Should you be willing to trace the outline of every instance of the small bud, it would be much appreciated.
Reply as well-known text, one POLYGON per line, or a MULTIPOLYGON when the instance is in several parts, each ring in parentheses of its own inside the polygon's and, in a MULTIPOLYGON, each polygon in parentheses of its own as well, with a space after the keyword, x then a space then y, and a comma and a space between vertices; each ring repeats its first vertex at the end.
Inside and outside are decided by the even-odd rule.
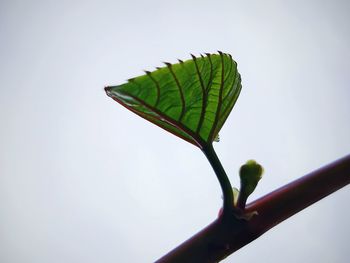
POLYGON ((241 192, 244 191, 244 193, 248 196, 254 191, 259 181, 262 177, 263 171, 263 167, 254 160, 250 160, 245 163, 247 164, 242 165, 239 172, 241 181, 241 192))
POLYGON ((259 181, 262 177, 263 171, 263 167, 254 160, 250 160, 245 163, 247 164, 242 165, 239 172, 241 183, 240 196, 239 194, 238 206, 243 209, 244 209, 248 196, 254 191, 259 181))

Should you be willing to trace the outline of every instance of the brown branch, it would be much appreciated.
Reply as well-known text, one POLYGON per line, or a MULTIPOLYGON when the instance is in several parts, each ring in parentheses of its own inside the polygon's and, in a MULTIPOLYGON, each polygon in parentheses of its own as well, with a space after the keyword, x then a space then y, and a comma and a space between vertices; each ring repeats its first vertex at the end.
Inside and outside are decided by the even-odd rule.
POLYGON ((258 214, 248 221, 237 219, 233 212, 229 217, 220 217, 213 222, 201 231, 167 254, 157 261, 158 263, 165 262, 183 263, 198 262, 218 262, 242 247, 246 245, 276 225, 300 211, 330 194, 340 189, 350 183, 350 154, 340 159, 276 190, 247 205, 245 212, 253 212, 257 210, 258 214))

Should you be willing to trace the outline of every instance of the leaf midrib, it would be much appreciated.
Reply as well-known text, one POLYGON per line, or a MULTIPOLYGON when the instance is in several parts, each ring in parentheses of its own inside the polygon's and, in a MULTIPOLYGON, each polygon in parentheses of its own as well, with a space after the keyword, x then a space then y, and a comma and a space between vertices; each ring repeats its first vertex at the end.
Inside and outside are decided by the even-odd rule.
MULTIPOLYGON (((120 92, 123 93, 127 96, 129 96, 143 106, 147 108, 155 113, 162 118, 158 120, 163 120, 167 122, 169 124, 187 134, 191 137, 198 146, 202 147, 205 145, 205 141, 199 136, 181 123, 180 123, 176 120, 164 114, 160 111, 147 103, 131 94, 127 94, 124 92, 120 92)), ((155 116, 150 115, 150 116, 155 117, 155 116)), ((148 113, 143 113, 146 114, 148 113)))

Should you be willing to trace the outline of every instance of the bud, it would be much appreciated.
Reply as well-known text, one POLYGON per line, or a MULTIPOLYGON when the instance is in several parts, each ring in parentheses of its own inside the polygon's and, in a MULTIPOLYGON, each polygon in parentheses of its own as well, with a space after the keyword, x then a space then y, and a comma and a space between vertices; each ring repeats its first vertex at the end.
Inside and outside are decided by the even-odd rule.
POLYGON ((238 205, 242 208, 246 207, 245 206, 246 201, 248 197, 255 189, 259 181, 262 177, 263 171, 263 167, 254 160, 249 160, 245 164, 241 166, 239 173, 241 182, 241 186, 239 200, 238 205))

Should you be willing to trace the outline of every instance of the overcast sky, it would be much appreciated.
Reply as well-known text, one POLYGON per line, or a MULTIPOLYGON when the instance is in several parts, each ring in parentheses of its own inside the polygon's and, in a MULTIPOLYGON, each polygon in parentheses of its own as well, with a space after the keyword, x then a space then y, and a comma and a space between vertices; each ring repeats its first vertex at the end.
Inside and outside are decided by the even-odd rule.
MULTIPOLYGON (((233 185, 239 186, 237 170, 248 159, 255 159, 265 167, 265 174, 251 200, 261 196, 315 169, 349 153, 350 145, 350 1, 204 1, 119 0, 109 1, 32 1, 2 0, 0 4, 0 239, 0 263, 152 262, 194 234, 214 220, 221 205, 221 191, 211 167, 199 149, 149 123, 123 108, 105 95, 103 87, 122 83, 128 78, 142 74, 142 70, 152 70, 163 61, 175 62, 177 58, 188 59, 190 53, 223 51, 231 54, 238 63, 243 89, 236 105, 220 133, 221 141, 214 145, 233 185)), ((230 256, 223 262, 345 263, 349 261, 350 223, 349 201, 350 189, 346 187, 279 225, 252 243, 230 256)))

